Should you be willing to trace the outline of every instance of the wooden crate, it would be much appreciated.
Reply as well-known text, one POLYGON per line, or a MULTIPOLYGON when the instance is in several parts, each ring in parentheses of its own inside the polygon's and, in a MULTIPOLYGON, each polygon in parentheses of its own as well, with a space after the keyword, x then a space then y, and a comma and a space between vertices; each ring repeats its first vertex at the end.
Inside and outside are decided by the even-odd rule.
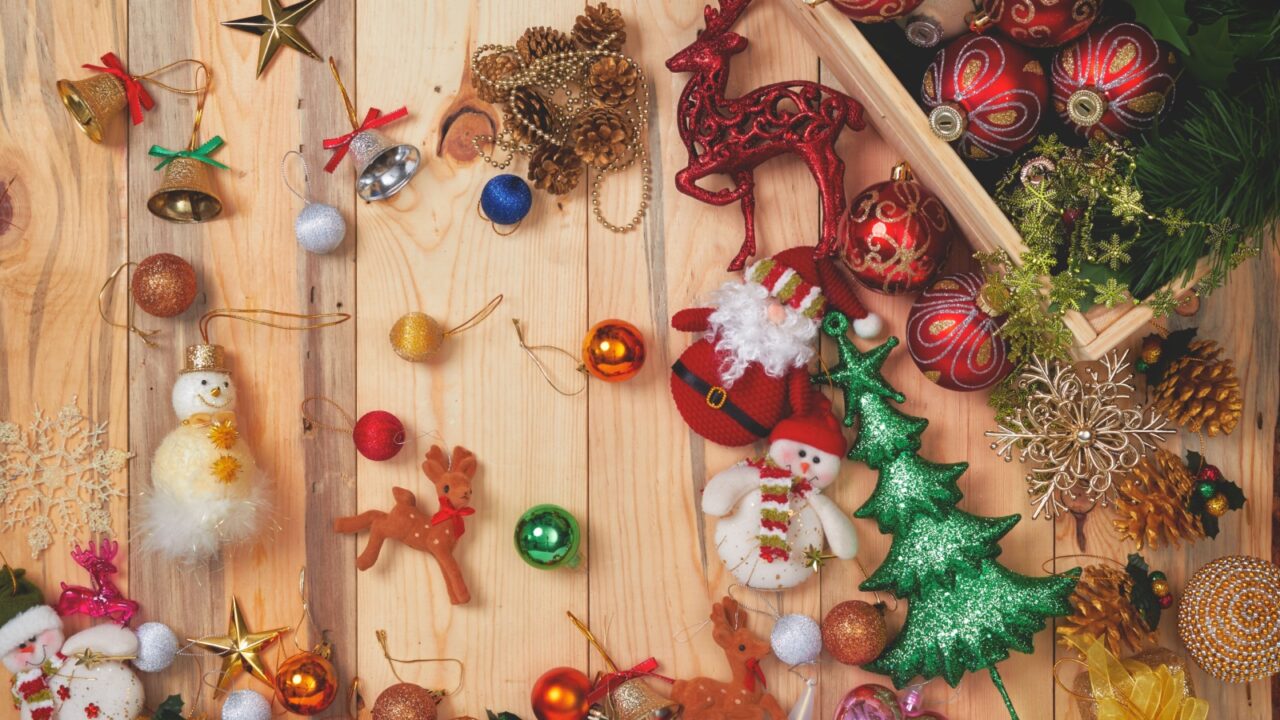
MULTIPOLYGON (((982 251, 1004 250, 1018 264, 1026 248, 1019 233, 950 145, 934 135, 913 93, 902 85, 852 20, 821 0, 781 0, 788 16, 795 22, 844 88, 865 105, 867 121, 908 161, 917 177, 939 196, 975 249, 982 251)), ((1094 360, 1117 346, 1148 324, 1153 314, 1145 305, 1109 308, 1097 306, 1084 313, 1069 310, 1063 319, 1074 337, 1073 354, 1080 360, 1094 360)), ((1166 286, 1177 294, 1184 291, 1205 275, 1207 264, 1203 259, 1190 279, 1166 286)))

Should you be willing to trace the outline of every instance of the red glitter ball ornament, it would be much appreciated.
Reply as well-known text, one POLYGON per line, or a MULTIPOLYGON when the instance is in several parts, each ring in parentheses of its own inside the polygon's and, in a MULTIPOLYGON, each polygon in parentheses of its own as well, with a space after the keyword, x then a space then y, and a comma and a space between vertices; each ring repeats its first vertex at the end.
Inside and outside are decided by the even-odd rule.
POLYGON ((1034 140, 1048 94, 1048 86, 1042 65, 1024 49, 1010 41, 989 35, 968 34, 956 39, 940 50, 924 74, 921 91, 924 104, 930 111, 930 127, 938 137, 954 144, 963 156, 977 160, 988 160, 1013 154, 1034 140))
POLYGON ((357 449, 364 457, 376 461, 383 461, 394 457, 401 449, 405 441, 404 427, 400 420, 389 412, 378 410, 366 413, 356 422, 352 435, 357 449))
POLYGON ((1162 113, 1172 104, 1178 61, 1171 51, 1162 47, 1146 29, 1134 23, 1119 23, 1094 29, 1058 52, 1052 63, 1053 104, 1059 116, 1081 136, 1099 139, 1122 139, 1151 128, 1162 113))
POLYGON ((1076 38, 1089 29, 1098 16, 1100 0, 982 0, 982 12, 974 23, 977 28, 993 27, 1019 44, 1038 48, 1057 47, 1076 38))
POLYGON ((831 0, 833 5, 836 9, 852 18, 856 21, 864 23, 876 23, 883 22, 907 15, 921 5, 924 0, 831 0))
POLYGON ((997 332, 1003 322, 981 297, 984 281, 980 274, 962 273, 944 277, 936 281, 915 300, 908 317, 906 345, 915 364, 928 379, 947 389, 962 391, 980 390, 992 386, 1007 376, 1013 369, 1006 342, 997 332))
POLYGON ((912 177, 908 166, 904 163, 894 169, 893 179, 867 187, 852 203, 850 215, 844 229, 843 260, 855 279, 871 290, 891 294, 917 292, 925 286, 944 262, 954 235, 954 228, 950 215, 939 199, 912 177))

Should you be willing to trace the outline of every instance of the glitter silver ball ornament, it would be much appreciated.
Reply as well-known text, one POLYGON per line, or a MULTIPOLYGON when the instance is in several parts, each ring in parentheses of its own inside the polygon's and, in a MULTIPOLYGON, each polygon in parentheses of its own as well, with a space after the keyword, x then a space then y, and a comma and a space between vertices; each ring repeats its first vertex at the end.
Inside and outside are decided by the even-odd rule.
POLYGON ((295 221, 295 235, 300 246, 309 252, 323 254, 331 252, 341 244, 346 234, 346 224, 342 215, 336 207, 322 203, 308 203, 299 213, 295 221))
POLYGON ((244 689, 231 692, 227 697, 223 705, 221 715, 222 720, 270 720, 271 714, 271 702, 262 695, 252 690, 244 689))
POLYGON ((146 672, 159 672, 168 668, 175 659, 179 646, 178 638, 168 626, 158 622, 149 622, 137 627, 136 634, 139 645, 136 658, 132 662, 137 669, 146 672))
POLYGON ((820 625, 813 619, 800 613, 781 616, 775 623, 770 639, 773 653, 780 661, 789 666, 793 666, 812 663, 816 661, 822 649, 822 638, 820 625))

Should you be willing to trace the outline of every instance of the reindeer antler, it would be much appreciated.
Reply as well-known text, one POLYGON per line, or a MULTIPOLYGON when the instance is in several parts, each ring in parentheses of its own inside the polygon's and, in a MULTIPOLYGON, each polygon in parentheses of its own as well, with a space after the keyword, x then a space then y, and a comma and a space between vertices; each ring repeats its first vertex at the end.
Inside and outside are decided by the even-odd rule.
POLYGON ((719 0, 719 9, 715 9, 710 5, 705 6, 704 11, 705 33, 712 35, 718 35, 728 31, 745 11, 751 0, 719 0))

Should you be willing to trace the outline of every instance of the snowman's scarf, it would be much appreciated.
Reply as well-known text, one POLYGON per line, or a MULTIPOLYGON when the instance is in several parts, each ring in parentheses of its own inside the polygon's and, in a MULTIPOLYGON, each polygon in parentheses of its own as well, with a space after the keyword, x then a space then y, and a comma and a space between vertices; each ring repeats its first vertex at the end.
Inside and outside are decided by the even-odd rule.
POLYGON ((779 466, 766 457, 747 464, 759 472, 761 483, 760 487, 761 499, 760 509, 761 521, 761 531, 758 537, 760 557, 767 562, 790 560, 791 550, 787 537, 792 515, 792 498, 800 499, 813 490, 807 479, 794 475, 788 470, 779 466))
POLYGON ((47 680, 59 671, 66 659, 61 653, 56 653, 54 657, 49 659, 40 667, 25 670, 13 676, 11 683, 11 694, 17 707, 28 707, 32 720, 50 720, 56 708, 56 704, 53 692, 47 680))

